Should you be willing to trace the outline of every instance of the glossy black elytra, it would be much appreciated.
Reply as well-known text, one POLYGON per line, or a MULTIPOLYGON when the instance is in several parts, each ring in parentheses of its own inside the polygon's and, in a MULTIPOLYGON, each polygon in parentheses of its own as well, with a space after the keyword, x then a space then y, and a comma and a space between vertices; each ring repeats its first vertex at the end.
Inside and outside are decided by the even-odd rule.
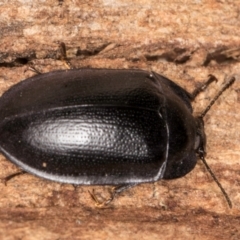
MULTIPOLYGON (((17 84, 4 93, 0 99, 0 150, 6 157, 25 171, 46 179, 66 183, 88 185, 114 185, 121 186, 119 189, 145 182, 152 182, 162 179, 170 179, 182 177, 193 169, 197 161, 197 155, 204 160, 205 150, 205 136, 203 124, 203 115, 196 118, 192 116, 191 95, 172 81, 154 72, 150 73, 142 70, 79 69, 57 71, 38 75, 25 80, 17 84)), ((233 80, 219 94, 232 84, 233 80)), ((213 81, 213 76, 207 84, 213 81)), ((199 89, 193 95, 198 95, 199 89)))

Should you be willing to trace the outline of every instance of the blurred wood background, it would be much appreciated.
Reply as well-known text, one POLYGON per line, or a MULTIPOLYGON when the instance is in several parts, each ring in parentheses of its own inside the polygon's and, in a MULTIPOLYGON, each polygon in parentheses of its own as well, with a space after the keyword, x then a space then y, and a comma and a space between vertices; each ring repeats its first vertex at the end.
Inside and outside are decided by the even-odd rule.
MULTIPOLYGON (((99 0, 93 1, 71 0, 37 0, 33 1, 11 0, 0 0, 0 90, 1 94, 14 84, 36 74, 28 69, 33 64, 41 73, 66 68, 60 59, 59 42, 66 42, 68 59, 76 67, 117 68, 138 68, 155 71, 173 80, 191 92, 212 73, 220 80, 200 95, 194 104, 195 114, 201 112, 230 76, 236 75, 237 80, 233 86, 223 94, 205 118, 206 133, 208 137, 207 161, 232 200, 233 208, 229 208, 222 194, 200 161, 192 172, 183 178, 169 181, 160 181, 154 184, 142 184, 123 193, 107 209, 100 209, 96 207, 89 194, 93 187, 80 186, 75 189, 72 185, 50 182, 27 174, 15 178, 8 182, 7 186, 0 184, 0 239, 57 239, 213 239, 240 239, 240 135, 240 114, 239 110, 240 94, 239 70, 240 66, 240 1, 210 0, 170 0, 166 1, 148 0, 99 0)), ((0 177, 2 178, 16 171, 16 167, 0 155, 0 177)), ((107 197, 109 187, 99 187, 94 187, 98 195, 107 197)))

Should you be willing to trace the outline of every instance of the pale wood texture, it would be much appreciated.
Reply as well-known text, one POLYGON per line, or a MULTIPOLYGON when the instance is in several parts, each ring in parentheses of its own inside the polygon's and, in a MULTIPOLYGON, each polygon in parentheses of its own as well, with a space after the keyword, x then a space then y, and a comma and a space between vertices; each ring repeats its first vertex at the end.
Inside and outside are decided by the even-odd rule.
MULTIPOLYGON (((138 68, 155 71, 172 79, 191 92, 199 83, 205 81, 209 73, 214 75, 220 80, 197 98, 194 104, 196 113, 201 112, 220 88, 226 78, 234 74, 238 76, 240 67, 239 59, 240 49, 240 1, 208 0, 178 0, 161 1, 153 0, 108 0, 96 1, 66 0, 62 1, 52 0, 0 0, 0 88, 1 94, 15 83, 34 75, 28 68, 32 63, 39 71, 44 72, 65 68, 64 63, 59 60, 58 42, 65 42, 68 48, 68 56, 72 64, 77 67, 120 68, 138 68)), ((93 187, 78 187, 50 182, 26 174, 8 181, 7 187, 0 183, 0 239, 240 239, 240 139, 239 135, 240 125, 239 103, 240 99, 240 85, 239 77, 235 84, 227 91, 222 96, 205 118, 206 132, 208 139, 208 162, 228 193, 233 203, 233 208, 229 209, 223 196, 201 163, 186 177, 170 181, 160 181, 154 184, 146 184, 130 189, 116 199, 108 209, 97 209, 89 194, 93 187)), ((1 155, 0 160, 0 177, 4 177, 18 169, 1 155)), ((107 187, 95 187, 96 193, 107 197, 107 187)))

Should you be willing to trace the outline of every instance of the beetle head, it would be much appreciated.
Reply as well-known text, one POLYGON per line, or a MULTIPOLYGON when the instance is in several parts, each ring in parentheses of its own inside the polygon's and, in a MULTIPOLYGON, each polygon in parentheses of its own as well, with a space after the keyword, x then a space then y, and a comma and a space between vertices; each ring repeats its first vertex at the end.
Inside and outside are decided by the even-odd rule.
POLYGON ((204 122, 202 117, 197 117, 196 120, 197 135, 195 141, 195 150, 197 154, 198 154, 200 158, 204 157, 206 154, 206 135, 204 129, 204 122))

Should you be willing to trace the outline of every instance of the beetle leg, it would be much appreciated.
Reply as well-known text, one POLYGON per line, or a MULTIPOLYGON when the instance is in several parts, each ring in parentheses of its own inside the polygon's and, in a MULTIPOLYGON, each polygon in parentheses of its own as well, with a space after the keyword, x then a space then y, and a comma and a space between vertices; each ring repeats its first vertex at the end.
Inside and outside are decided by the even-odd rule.
POLYGON ((235 77, 231 77, 229 81, 225 84, 215 97, 214 97, 206 108, 202 113, 200 116, 202 119, 210 109, 212 106, 216 101, 222 94, 225 90, 229 88, 235 81, 236 79, 235 77))
MULTIPOLYGON (((67 69, 72 69, 74 68, 68 60, 67 57, 66 51, 66 47, 65 43, 61 42, 59 45, 60 55, 60 60, 63 61, 67 69)), ((41 72, 34 67, 35 66, 30 66, 29 69, 37 74, 42 74, 42 72, 41 72)))
POLYGON ((124 184, 126 185, 121 185, 113 187, 110 192, 111 196, 107 199, 101 202, 97 197, 93 189, 93 192, 89 192, 92 198, 95 202, 97 207, 101 207, 99 208, 105 207, 111 203, 117 195, 128 189, 137 185, 138 184, 124 184))
POLYGON ((138 184, 124 184, 126 185, 121 185, 113 187, 111 192, 111 196, 106 202, 106 204, 108 204, 112 201, 113 201, 116 196, 117 195, 128 189, 133 187, 137 185, 138 184))
POLYGON ((71 69, 73 69, 74 68, 69 61, 67 57, 66 48, 66 47, 65 43, 61 42, 59 45, 60 51, 60 58, 65 64, 66 68, 71 69))
POLYGON ((29 69, 37 74, 43 74, 33 66, 30 66, 29 69))
POLYGON ((14 173, 9 175, 6 177, 0 180, 5 184, 6 187, 8 181, 17 176, 21 175, 26 174, 26 172, 22 170, 18 172, 16 172, 14 173))
POLYGON ((210 74, 208 80, 203 84, 195 89, 191 95, 190 93, 190 98, 192 101, 196 98, 198 94, 204 91, 205 91, 205 90, 213 81, 217 81, 217 78, 213 75, 210 74))

